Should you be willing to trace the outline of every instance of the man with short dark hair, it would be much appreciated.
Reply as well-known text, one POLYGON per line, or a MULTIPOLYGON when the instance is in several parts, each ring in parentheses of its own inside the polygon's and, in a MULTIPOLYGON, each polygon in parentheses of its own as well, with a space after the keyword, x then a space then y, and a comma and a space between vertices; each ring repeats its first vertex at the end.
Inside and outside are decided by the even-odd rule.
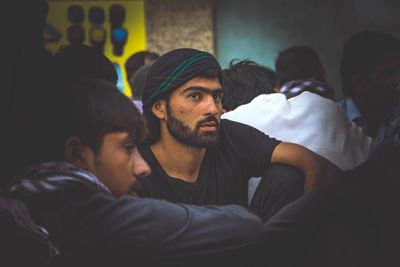
POLYGON ((330 161, 342 170, 352 169, 368 158, 371 141, 354 123, 349 123, 342 111, 335 102, 310 91, 302 92, 298 91, 296 96, 292 97, 279 93, 259 94, 268 83, 268 77, 264 71, 264 67, 253 63, 251 68, 239 62, 222 71, 224 75, 224 87, 225 95, 232 99, 241 99, 237 95, 245 86, 248 94, 254 96, 251 102, 243 101, 238 108, 223 114, 221 118, 246 124, 263 132, 267 135, 283 141, 300 144, 330 161))
POLYGON ((397 144, 400 144, 400 111, 399 92, 398 87, 400 79, 400 40, 396 37, 382 32, 366 31, 353 35, 345 44, 343 50, 340 68, 343 94, 346 98, 341 104, 347 115, 348 119, 354 122, 358 125, 363 128, 364 132, 374 139, 371 155, 378 154, 397 144))
POLYGON ((325 72, 321 62, 319 56, 316 51, 312 48, 307 46, 294 46, 285 49, 279 52, 278 56, 275 62, 275 66, 277 79, 277 84, 280 88, 284 83, 294 80, 305 79, 313 79, 325 82, 325 72))
POLYGON ((307 46, 294 46, 285 49, 280 52, 275 62, 275 66, 277 85, 276 91, 285 94, 287 98, 293 97, 305 91, 309 91, 324 97, 332 99, 334 98, 334 90, 328 86, 325 79, 325 71, 319 56, 315 49, 307 46))
POLYGON ((247 104, 257 96, 261 94, 265 94, 274 93, 274 88, 273 83, 275 83, 275 78, 274 80, 275 73, 269 68, 262 66, 251 60, 241 60, 243 61, 232 60, 229 65, 229 67, 223 70, 224 82, 224 96, 222 100, 223 107, 225 111, 230 111, 243 104, 247 104))
POLYGON ((125 65, 125 67, 128 83, 130 80, 136 72, 141 66, 147 65, 151 65, 159 56, 158 54, 150 51, 144 50, 145 51, 140 51, 133 54, 126 60, 125 65))
POLYGON ((140 51, 133 54, 126 60, 125 65, 126 77, 131 89, 132 99, 137 108, 142 112, 142 96, 144 80, 150 67, 159 56, 158 54, 153 52, 147 51, 140 51))
POLYGON ((288 179, 283 175, 271 179, 270 194, 262 208, 262 216, 265 221, 284 205, 298 197, 298 189, 309 191, 339 172, 338 169, 332 164, 302 146, 278 141, 249 126, 227 120, 221 120, 222 110, 221 100, 223 96, 221 67, 211 54, 197 50, 184 48, 171 51, 159 58, 152 66, 147 77, 143 96, 144 112, 149 128, 149 135, 145 145, 140 148, 141 153, 152 168, 152 174, 144 180, 140 195, 170 200, 170 201, 197 204, 239 204, 247 206, 247 183, 251 177, 264 175, 271 167, 271 163, 281 163, 290 165, 299 169, 305 174, 305 181, 299 182, 288 179))

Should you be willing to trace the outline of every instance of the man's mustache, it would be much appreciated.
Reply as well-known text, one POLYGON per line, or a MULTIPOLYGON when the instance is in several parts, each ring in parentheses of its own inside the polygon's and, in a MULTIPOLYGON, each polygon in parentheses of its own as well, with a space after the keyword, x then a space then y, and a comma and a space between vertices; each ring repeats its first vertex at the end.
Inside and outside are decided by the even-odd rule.
POLYGON ((216 127, 218 128, 220 123, 216 117, 214 116, 209 116, 197 122, 197 128, 200 128, 202 125, 203 124, 210 122, 214 122, 216 123, 216 127))

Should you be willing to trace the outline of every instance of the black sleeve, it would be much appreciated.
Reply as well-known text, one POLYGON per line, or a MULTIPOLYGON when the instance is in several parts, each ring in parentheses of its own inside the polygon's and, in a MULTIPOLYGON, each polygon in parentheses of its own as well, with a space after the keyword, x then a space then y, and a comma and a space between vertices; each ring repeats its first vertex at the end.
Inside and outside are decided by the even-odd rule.
POLYGON ((262 176, 269 166, 270 167, 272 154, 275 148, 280 142, 279 140, 272 138, 255 128, 241 123, 226 120, 223 120, 223 130, 227 132, 226 136, 234 145, 238 147, 238 151, 240 151, 242 163, 244 164, 244 169, 248 177, 262 176))
POLYGON ((106 194, 101 193, 94 196, 81 207, 79 212, 84 219, 75 233, 77 239, 74 243, 86 247, 97 247, 99 251, 107 251, 110 255, 117 250, 120 257, 134 260, 149 254, 154 259, 176 259, 194 256, 211 255, 240 248, 252 244, 259 239, 263 230, 263 225, 260 219, 245 209, 236 205, 222 206, 208 206, 204 207, 176 204, 160 200, 135 197, 123 197, 118 200, 106 194))

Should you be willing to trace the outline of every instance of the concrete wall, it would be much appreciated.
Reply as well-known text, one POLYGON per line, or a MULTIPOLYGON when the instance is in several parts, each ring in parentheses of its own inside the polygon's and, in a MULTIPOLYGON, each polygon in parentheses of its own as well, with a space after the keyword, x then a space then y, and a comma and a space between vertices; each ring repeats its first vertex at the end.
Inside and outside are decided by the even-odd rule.
POLYGON ((308 45, 314 47, 319 53, 326 68, 327 80, 336 90, 336 97, 341 98, 341 89, 339 73, 339 65, 343 43, 353 34, 359 31, 369 29, 386 31, 400 37, 400 1, 396 0, 255 0, 218 0, 216 15, 216 54, 222 66, 226 67, 231 59, 236 58, 242 59, 249 58, 259 63, 270 67, 274 67, 274 61, 278 52, 290 46, 297 45, 308 45))
POLYGON ((147 35, 147 48, 152 51, 162 54, 168 51, 176 48, 187 47, 195 48, 214 53, 214 26, 215 6, 216 0, 145 0, 146 21, 147 35))

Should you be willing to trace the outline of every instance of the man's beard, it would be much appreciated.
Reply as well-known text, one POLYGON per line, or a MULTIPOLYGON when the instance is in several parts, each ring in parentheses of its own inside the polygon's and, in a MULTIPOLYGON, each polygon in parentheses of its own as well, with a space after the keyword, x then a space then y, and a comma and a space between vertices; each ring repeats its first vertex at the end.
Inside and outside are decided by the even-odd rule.
POLYGON ((202 120, 196 123, 195 129, 191 130, 185 123, 181 121, 173 115, 170 108, 169 103, 167 103, 166 108, 168 117, 167 122, 167 128, 169 132, 175 139, 184 144, 202 148, 207 147, 213 146, 217 144, 219 138, 220 128, 219 122, 215 116, 209 116, 202 120), (203 124, 209 122, 216 122, 216 131, 210 132, 201 133, 200 128, 203 124))

